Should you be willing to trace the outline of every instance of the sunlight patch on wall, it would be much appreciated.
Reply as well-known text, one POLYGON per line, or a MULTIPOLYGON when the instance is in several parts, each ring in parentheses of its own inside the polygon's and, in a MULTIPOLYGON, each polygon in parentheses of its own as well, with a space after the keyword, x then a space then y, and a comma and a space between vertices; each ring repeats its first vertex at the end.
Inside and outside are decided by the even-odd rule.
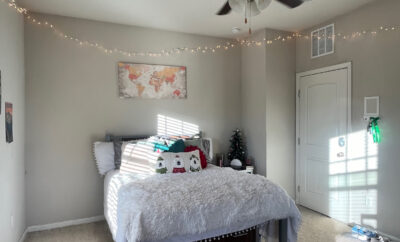
POLYGON ((199 126, 191 123, 185 122, 181 120, 166 116, 162 115, 158 115, 157 117, 158 123, 157 135, 166 135, 171 136, 169 135, 178 136, 192 136, 198 134, 199 134, 199 126))
POLYGON ((338 145, 343 136, 330 139, 329 165, 329 184, 330 194, 329 215, 333 218, 346 223, 354 223, 371 226, 376 228, 377 224, 376 220, 378 195, 377 189, 378 181, 378 146, 373 141, 372 137, 365 131, 361 131, 350 134, 346 137, 347 142, 347 146, 338 145))

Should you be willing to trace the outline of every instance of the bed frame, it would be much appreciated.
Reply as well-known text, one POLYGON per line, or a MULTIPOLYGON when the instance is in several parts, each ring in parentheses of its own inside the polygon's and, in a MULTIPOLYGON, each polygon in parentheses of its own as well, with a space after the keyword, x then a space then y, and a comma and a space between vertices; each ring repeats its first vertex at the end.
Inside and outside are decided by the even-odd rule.
POLYGON ((127 141, 134 140, 145 139, 151 137, 151 135, 131 135, 119 136, 110 134, 106 134, 105 139, 106 142, 121 141, 127 141))
MULTIPOLYGON (((257 225, 255 227, 248 229, 228 234, 210 238, 200 241, 209 241, 218 239, 222 242, 225 241, 232 242, 236 241, 241 242, 261 242, 261 238, 257 225)), ((151 135, 127 135, 121 136, 109 134, 106 134, 105 139, 106 142, 121 141, 126 141, 144 139, 151 137, 151 135)), ((287 236, 288 228, 288 219, 283 219, 279 221, 279 242, 287 242, 288 240, 287 236)))
MULTIPOLYGON (((254 227, 247 229, 213 237, 205 239, 196 242, 204 242, 217 240, 223 242, 261 242, 261 235, 260 235, 258 226, 254 226, 254 227)), ((279 227, 279 242, 287 242, 288 240, 287 234, 288 230, 287 229, 288 221, 287 219, 283 219, 278 221, 279 227)))
POLYGON ((279 220, 279 241, 282 242, 287 242, 288 240, 287 233, 288 235, 288 219, 281 219, 283 220, 279 220))

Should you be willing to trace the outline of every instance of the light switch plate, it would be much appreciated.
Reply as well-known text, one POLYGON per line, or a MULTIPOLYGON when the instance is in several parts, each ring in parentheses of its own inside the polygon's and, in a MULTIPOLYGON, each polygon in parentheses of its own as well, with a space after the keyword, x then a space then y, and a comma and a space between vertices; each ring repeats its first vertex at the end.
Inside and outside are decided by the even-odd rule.
POLYGON ((364 119, 366 120, 370 118, 371 117, 379 117, 379 109, 380 103, 379 96, 374 96, 372 97, 365 97, 364 100, 364 119))

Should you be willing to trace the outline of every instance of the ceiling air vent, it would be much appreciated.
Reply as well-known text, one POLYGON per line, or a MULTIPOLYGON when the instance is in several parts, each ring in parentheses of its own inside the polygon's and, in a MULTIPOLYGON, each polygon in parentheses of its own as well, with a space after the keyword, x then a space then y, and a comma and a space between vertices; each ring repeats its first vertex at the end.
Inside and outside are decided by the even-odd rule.
POLYGON ((334 53, 334 24, 332 24, 318 29, 311 32, 311 57, 314 58, 334 53))

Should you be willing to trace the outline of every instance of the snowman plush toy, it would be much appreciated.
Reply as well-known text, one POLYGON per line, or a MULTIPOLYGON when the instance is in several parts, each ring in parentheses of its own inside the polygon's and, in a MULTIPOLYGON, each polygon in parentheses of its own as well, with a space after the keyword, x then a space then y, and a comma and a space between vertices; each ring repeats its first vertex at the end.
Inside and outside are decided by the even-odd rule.
POLYGON ((186 171, 184 166, 184 162, 182 158, 178 155, 176 155, 173 162, 173 171, 171 172, 176 173, 185 173, 186 171))
POLYGON ((157 165, 156 170, 155 168, 156 173, 162 174, 166 174, 168 171, 168 170, 165 164, 165 160, 161 157, 159 157, 157 161, 157 165))
POLYGON ((199 172, 201 169, 201 165, 200 165, 201 163, 199 157, 195 156, 197 155, 192 154, 190 157, 190 172, 199 172))

